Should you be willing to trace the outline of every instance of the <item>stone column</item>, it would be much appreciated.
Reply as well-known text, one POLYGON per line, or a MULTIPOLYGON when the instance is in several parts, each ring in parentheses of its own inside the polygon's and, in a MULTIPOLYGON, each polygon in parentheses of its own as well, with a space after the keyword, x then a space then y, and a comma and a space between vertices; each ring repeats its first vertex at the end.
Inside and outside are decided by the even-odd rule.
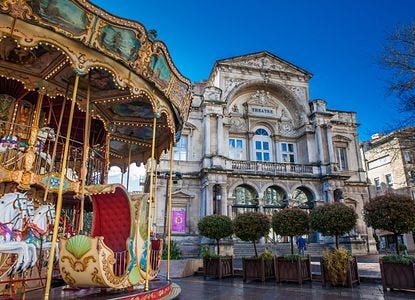
POLYGON ((208 199, 207 201, 208 188, 207 179, 203 179, 202 182, 201 192, 200 211, 200 217, 203 217, 207 215, 207 207, 208 199))
POLYGON ((212 186, 208 185, 206 188, 206 215, 212 215, 213 213, 213 203, 214 205, 213 197, 212 186))
POLYGON ((332 135, 332 127, 331 125, 327 125, 326 130, 327 139, 329 156, 329 160, 330 164, 334 164, 336 162, 334 150, 332 135))
POLYGON ((248 155, 247 160, 255 161, 255 154, 254 143, 253 138, 254 134, 250 132, 249 134, 248 132, 248 141, 249 145, 248 150, 248 155))
MULTIPOLYGON (((356 156, 358 167, 359 177, 360 181, 365 182, 366 182, 366 176, 367 176, 364 168, 363 165, 360 149, 358 140, 358 136, 356 132, 353 133, 354 138, 354 142, 355 146, 356 156)), ((349 169, 350 167, 350 161, 349 163, 349 169)))
POLYGON ((322 164, 324 159, 323 152, 322 141, 321 128, 318 124, 315 124, 315 130, 317 146, 318 156, 318 161, 322 164))
POLYGON ((218 115, 217 118, 217 155, 222 156, 223 154, 223 143, 224 139, 223 130, 223 117, 222 115, 218 115))
POLYGON ((221 202, 221 214, 226 215, 227 215, 227 199, 226 194, 227 196, 226 185, 224 184, 222 185, 221 186, 221 193, 222 197, 221 202))
POLYGON ((204 115, 204 144, 205 156, 211 155, 210 154, 210 116, 211 115, 208 114, 204 115))

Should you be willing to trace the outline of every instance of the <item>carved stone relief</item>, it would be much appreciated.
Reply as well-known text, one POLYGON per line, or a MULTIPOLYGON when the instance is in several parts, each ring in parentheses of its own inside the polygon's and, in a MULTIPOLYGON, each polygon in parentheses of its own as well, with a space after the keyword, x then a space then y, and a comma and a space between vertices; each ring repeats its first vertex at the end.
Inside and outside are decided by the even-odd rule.
POLYGON ((248 101, 251 104, 256 104, 263 105, 267 104, 270 98, 270 94, 268 91, 262 90, 258 90, 253 94, 251 95, 248 101))
POLYGON ((268 57, 263 57, 261 58, 254 59, 252 60, 248 60, 237 62, 237 66, 254 68, 270 70, 275 71, 285 71, 287 70, 286 66, 283 65, 272 59, 268 57))
POLYGON ((292 120, 287 120, 289 121, 282 121, 278 123, 278 130, 280 135, 285 136, 294 136, 296 135, 296 131, 294 128, 292 120))
POLYGON ((229 129, 233 132, 243 132, 247 131, 247 124, 245 119, 239 118, 231 118, 230 121, 231 128, 229 129))
POLYGON ((307 100, 306 97, 306 89, 303 87, 291 86, 289 89, 295 96, 301 100, 307 100))
POLYGON ((224 87, 223 98, 225 99, 227 96, 232 90, 234 88, 245 80, 237 78, 227 78, 225 81, 224 87))

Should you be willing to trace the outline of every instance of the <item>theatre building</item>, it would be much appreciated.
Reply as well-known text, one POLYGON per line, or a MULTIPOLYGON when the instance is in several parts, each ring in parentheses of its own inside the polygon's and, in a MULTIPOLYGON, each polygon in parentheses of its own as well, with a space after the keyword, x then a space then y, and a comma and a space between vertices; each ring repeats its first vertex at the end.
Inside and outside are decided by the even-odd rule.
MULTIPOLYGON (((197 231, 197 222, 201 217, 212 214, 224 214, 232 218, 241 213, 249 211, 259 211, 271 216, 275 210, 293 207, 309 210, 328 202, 340 201, 354 208, 359 217, 355 230, 341 240, 356 253, 365 253, 373 250, 374 243, 371 230, 366 227, 361 213, 365 202, 369 200, 367 180, 360 155, 358 139, 356 113, 329 109, 325 100, 309 100, 309 84, 312 74, 268 52, 260 52, 217 61, 206 81, 194 83, 193 90, 192 110, 173 153, 175 175, 173 187, 173 237, 184 245, 199 244, 201 239, 197 231)), ((159 212, 157 223, 158 227, 164 227, 164 205, 168 182, 167 177, 170 154, 162 156, 158 170, 157 197, 159 212)), ((309 243, 330 244, 331 240, 315 232, 308 235, 309 243)), ((271 236, 264 241, 284 241, 283 237, 271 236)))

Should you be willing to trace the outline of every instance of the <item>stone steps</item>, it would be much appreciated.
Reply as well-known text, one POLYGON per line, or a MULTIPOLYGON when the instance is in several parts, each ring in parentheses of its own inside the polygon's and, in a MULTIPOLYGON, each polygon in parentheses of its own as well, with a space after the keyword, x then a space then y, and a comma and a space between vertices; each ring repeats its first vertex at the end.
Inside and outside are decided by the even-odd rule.
MULTIPOLYGON (((267 249, 276 255, 283 255, 291 253, 291 247, 290 243, 277 243, 273 244, 257 244, 257 248, 258 254, 262 253, 266 249, 267 249)), ((255 255, 254 247, 252 243, 234 243, 234 258, 250 257, 255 255)), ((307 249, 304 254, 309 254, 310 256, 317 257, 322 256, 323 251, 326 249, 326 246, 321 244, 311 244, 307 244, 307 249)), ((294 244, 294 253, 297 253, 297 248, 294 244)))

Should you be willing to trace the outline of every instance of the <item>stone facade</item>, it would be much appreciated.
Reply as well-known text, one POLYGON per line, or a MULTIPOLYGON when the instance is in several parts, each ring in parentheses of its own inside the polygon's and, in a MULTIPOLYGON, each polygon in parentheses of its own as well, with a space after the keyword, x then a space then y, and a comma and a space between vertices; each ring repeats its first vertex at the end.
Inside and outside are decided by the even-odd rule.
MULTIPOLYGON (((368 178, 370 183, 370 196, 375 197, 390 192, 401 193, 411 197, 415 200, 415 127, 410 127, 402 130, 395 131, 387 135, 377 134, 373 135, 371 140, 361 144, 362 151, 368 178)), ((377 232, 381 237, 381 246, 386 248, 392 245, 392 238, 388 233, 382 232, 377 232)), ((412 234, 404 234, 403 241, 406 245, 409 251, 415 251, 414 239, 412 234)))
MULTIPOLYGON (((197 242, 197 222, 203 216, 215 213, 228 215, 232 217, 244 211, 257 210, 271 215, 274 210, 286 207, 297 207, 309 209, 327 202, 341 201, 353 207, 359 215, 358 224, 348 240, 350 244, 360 245, 360 252, 367 252, 369 248, 367 242, 372 236, 365 225, 361 214, 364 204, 369 198, 367 181, 360 154, 356 129, 357 125, 355 113, 327 109, 325 100, 309 100, 309 85, 310 73, 267 52, 261 52, 217 61, 207 81, 194 84, 192 110, 182 132, 182 138, 175 148, 174 172, 178 172, 173 187, 173 202, 174 214, 185 221, 185 226, 174 224, 175 237, 190 242, 197 242)), ((164 205, 166 197, 166 179, 158 179, 157 202, 162 212, 156 221, 161 232, 164 222, 164 205)), ((169 170, 168 154, 162 157, 158 170, 161 178, 169 170)), ((309 237, 310 241, 323 243, 329 241, 316 233, 309 237)))

